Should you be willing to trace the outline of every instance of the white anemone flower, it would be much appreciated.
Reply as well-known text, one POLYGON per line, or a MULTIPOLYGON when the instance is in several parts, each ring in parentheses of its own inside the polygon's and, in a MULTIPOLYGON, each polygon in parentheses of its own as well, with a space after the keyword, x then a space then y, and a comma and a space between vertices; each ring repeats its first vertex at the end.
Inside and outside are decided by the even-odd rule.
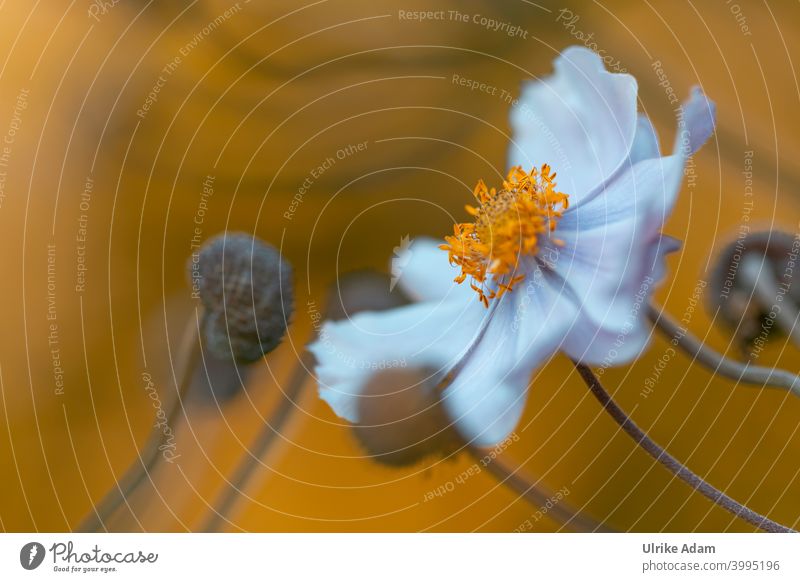
POLYGON ((650 335, 643 308, 665 271, 665 255, 679 247, 676 240, 660 233, 679 193, 687 160, 713 133, 716 107, 696 87, 679 110, 676 142, 672 155, 660 156, 657 136, 649 120, 637 112, 637 82, 631 75, 607 73, 599 56, 584 47, 570 47, 556 59, 554 75, 526 84, 510 116, 514 136, 509 153, 511 172, 500 190, 488 189, 480 181, 475 192, 479 207, 467 207, 475 222, 457 225, 445 242, 418 238, 402 253, 399 286, 416 301, 410 305, 381 312, 360 313, 348 320, 324 323, 319 339, 309 347, 319 362, 316 369, 320 395, 340 417, 357 424, 364 386, 377 371, 398 366, 435 371, 430 386, 439 382, 441 402, 460 433, 476 445, 488 446, 502 441, 515 429, 523 410, 532 373, 558 350, 588 365, 611 366, 629 362, 643 351, 650 335))

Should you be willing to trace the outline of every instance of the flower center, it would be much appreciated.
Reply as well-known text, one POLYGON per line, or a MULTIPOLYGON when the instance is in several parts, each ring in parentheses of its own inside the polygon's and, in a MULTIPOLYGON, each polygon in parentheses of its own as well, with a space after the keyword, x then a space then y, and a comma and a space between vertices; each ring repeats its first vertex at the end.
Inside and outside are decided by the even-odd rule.
MULTIPOLYGON (((555 190, 555 175, 546 163, 539 169, 533 168, 529 174, 518 166, 511 169, 499 192, 494 188, 489 189, 481 179, 475 187, 474 195, 480 205, 476 208, 467 204, 466 209, 475 219, 473 223, 458 223, 454 225, 454 235, 445 237, 446 244, 439 246, 448 252, 450 263, 461 267, 461 274, 454 280, 461 285, 470 276, 470 285, 477 293, 481 302, 488 307, 489 300, 502 296, 524 278, 524 274, 517 273, 519 257, 537 255, 541 236, 547 236, 555 230, 558 221, 568 206, 568 195, 555 190)), ((556 239, 552 239, 555 244, 564 244, 556 239)))

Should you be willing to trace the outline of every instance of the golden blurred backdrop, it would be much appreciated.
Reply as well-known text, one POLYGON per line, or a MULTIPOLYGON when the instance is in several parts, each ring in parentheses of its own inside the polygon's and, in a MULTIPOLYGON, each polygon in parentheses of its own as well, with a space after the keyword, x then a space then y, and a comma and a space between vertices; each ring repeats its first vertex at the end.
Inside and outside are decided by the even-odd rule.
MULTIPOLYGON (((72 2, 0 1, 0 134, 10 137, 0 207, 1 259, 0 414, 0 526, 7 531, 68 531, 75 527, 135 459, 153 424, 154 410, 143 384, 147 372, 164 398, 175 391, 177 345, 194 309, 185 270, 198 217, 203 240, 226 229, 251 232, 279 247, 295 268, 296 308, 286 341, 244 376, 244 388, 226 401, 191 399, 176 432, 180 463, 162 465, 106 526, 113 531, 192 531, 201 528, 218 494, 276 405, 313 328, 309 300, 320 308, 340 274, 365 267, 387 272, 393 249, 403 237, 448 235, 479 177, 496 182, 505 171, 509 104, 524 80, 548 75, 555 55, 571 44, 595 43, 639 80, 640 108, 653 119, 665 151, 675 138, 675 117, 664 77, 681 100, 696 83, 718 104, 718 128, 712 140, 694 157, 696 180, 684 189, 666 231, 684 242, 656 299, 712 347, 740 357, 731 334, 694 295, 713 269, 716 253, 746 226, 798 232, 799 91, 794 62, 800 58, 800 8, 791 2, 624 2, 439 1, 434 8, 418 0, 271 2, 219 0, 72 2), (753 209, 745 211, 745 161, 752 158, 753 209), (518 26, 516 33, 484 27, 474 14, 518 26), (444 19, 419 21, 404 17, 408 12, 436 9, 444 19), (469 90, 458 78, 476 80, 499 91, 469 90)), ((533 532, 561 529, 551 519, 530 520, 537 510, 484 471, 432 501, 425 496, 474 464, 466 454, 397 469, 367 459, 347 426, 317 397, 310 377, 291 417, 229 517, 228 531, 513 531, 527 520, 533 532)), ((641 426, 678 458, 729 495, 789 526, 800 520, 800 401, 785 392, 734 385, 678 354, 662 367, 668 344, 656 334, 647 353, 633 365, 607 370, 602 379, 641 426), (652 391, 642 391, 658 370, 652 391)), ((517 440, 504 453, 576 507, 622 531, 753 531, 662 470, 609 420, 562 355, 535 374, 517 440)), ((778 336, 761 355, 758 362, 798 370, 798 349, 778 336)))

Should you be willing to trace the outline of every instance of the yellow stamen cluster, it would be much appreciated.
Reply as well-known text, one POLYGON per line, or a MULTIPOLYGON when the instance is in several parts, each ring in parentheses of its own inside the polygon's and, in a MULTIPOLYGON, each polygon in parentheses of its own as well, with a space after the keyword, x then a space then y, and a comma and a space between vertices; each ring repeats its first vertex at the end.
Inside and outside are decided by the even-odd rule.
POLYGON ((478 294, 480 301, 488 307, 489 300, 502 296, 524 278, 524 274, 517 274, 518 260, 523 255, 535 255, 539 250, 540 237, 554 232, 558 220, 568 207, 568 195, 555 190, 555 176, 548 165, 544 163, 538 171, 535 167, 528 173, 518 166, 511 169, 499 192, 494 188, 488 189, 483 180, 478 181, 473 194, 479 203, 477 208, 467 205, 466 209, 475 219, 473 223, 459 223, 454 225, 454 235, 445 237, 446 244, 440 245, 442 249, 448 251, 450 263, 461 267, 461 274, 454 280, 460 284, 470 277, 470 285, 478 294), (490 276, 497 288, 490 288, 487 281, 490 276))

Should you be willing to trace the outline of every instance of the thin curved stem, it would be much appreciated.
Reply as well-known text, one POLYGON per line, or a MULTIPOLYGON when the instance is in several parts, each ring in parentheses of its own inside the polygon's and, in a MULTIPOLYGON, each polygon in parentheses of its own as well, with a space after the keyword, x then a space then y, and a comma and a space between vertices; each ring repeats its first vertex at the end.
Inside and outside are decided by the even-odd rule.
POLYGON ((215 504, 213 512, 203 528, 203 532, 216 532, 228 518, 240 494, 246 487, 249 481, 255 472, 261 465, 260 461, 282 429, 295 407, 299 395, 308 378, 307 371, 313 364, 313 357, 310 352, 305 351, 296 365, 282 398, 271 418, 263 427, 244 459, 240 463, 215 504))
POLYGON ((592 393, 608 413, 617 423, 636 443, 669 471, 719 506, 763 531, 774 533, 789 533, 794 531, 750 509, 731 498, 702 479, 647 436, 612 398, 589 367, 573 360, 574 365, 592 393))
MULTIPOLYGON (((105 529, 105 523, 146 479, 160 460, 161 447, 166 444, 167 436, 163 428, 164 424, 156 422, 139 456, 116 484, 83 520, 78 529, 79 532, 96 532, 105 529)), ((190 385, 194 370, 199 358, 199 328, 202 310, 197 310, 194 317, 187 324, 179 351, 181 374, 177 382, 177 389, 173 397, 166 406, 166 427, 174 427, 182 410, 182 403, 190 385)))
POLYGON ((800 397, 800 377, 782 369, 757 366, 730 359, 710 348, 683 328, 657 305, 651 303, 647 308, 648 317, 657 328, 670 338, 674 345, 680 348, 698 362, 710 369, 715 373, 734 380, 764 387, 785 389, 800 397))
POLYGON ((545 507, 548 502, 552 504, 546 515, 558 523, 569 527, 575 532, 610 532, 614 530, 574 509, 570 505, 563 501, 553 504, 553 493, 542 486, 536 484, 534 478, 526 474, 522 468, 505 459, 503 455, 498 455, 486 464, 482 462, 486 454, 490 449, 485 449, 468 444, 467 449, 473 458, 477 461, 504 485, 522 497, 533 506, 541 508, 545 507))

